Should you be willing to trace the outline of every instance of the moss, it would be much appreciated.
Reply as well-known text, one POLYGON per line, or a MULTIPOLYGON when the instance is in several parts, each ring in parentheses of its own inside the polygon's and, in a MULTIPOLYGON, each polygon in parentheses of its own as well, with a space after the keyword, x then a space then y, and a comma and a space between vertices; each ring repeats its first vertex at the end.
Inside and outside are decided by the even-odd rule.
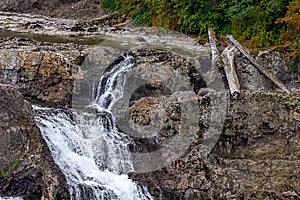
POLYGON ((40 200, 41 199, 41 195, 39 194, 35 194, 31 195, 28 195, 24 196, 24 200, 40 200))
POLYGON ((85 57, 81 55, 77 57, 74 61, 74 63, 80 66, 81 66, 83 62, 85 59, 85 57))
POLYGON ((224 131, 229 128, 229 125, 225 124, 223 126, 223 131, 224 131))
POLYGON ((16 161, 11 165, 8 167, 8 170, 11 171, 15 169, 18 165, 19 164, 19 160, 17 161, 16 161))
POLYGON ((24 159, 27 155, 25 152, 24 154, 20 156, 20 158, 8 167, 9 172, 10 171, 13 171, 19 164, 20 162, 24 160, 24 159))
POLYGON ((5 171, 4 173, 3 169, 0 168, 0 179, 4 177, 5 175, 5 171))
POLYGON ((300 57, 296 59, 295 58, 290 68, 290 70, 292 73, 296 73, 298 69, 298 67, 300 64, 300 57))
POLYGON ((56 199, 57 193, 57 191, 53 191, 52 193, 52 197, 55 199, 56 199))

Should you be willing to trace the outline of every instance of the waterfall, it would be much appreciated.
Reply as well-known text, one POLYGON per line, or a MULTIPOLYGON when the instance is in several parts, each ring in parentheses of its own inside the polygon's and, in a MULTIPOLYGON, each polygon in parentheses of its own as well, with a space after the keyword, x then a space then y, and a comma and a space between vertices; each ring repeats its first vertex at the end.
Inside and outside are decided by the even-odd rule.
POLYGON ((124 133, 118 131, 114 116, 112 115, 111 108, 118 99, 122 98, 124 85, 126 80, 124 74, 135 66, 135 59, 130 55, 124 55, 120 62, 113 65, 100 79, 96 93, 95 100, 88 106, 90 111, 66 110, 33 106, 34 110, 35 119, 48 146, 55 161, 65 175, 69 185, 71 199, 96 200, 106 199, 117 200, 145 200, 152 199, 146 188, 137 184, 128 178, 127 172, 134 169, 131 162, 131 155, 128 146, 134 142, 124 133))

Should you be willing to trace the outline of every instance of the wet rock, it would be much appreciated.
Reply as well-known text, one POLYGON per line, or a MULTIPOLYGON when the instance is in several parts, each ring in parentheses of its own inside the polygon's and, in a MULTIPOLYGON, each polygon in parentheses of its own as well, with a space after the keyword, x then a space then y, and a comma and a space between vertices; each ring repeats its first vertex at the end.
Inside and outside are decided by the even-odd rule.
POLYGON ((95 97, 97 88, 98 86, 99 78, 104 74, 107 69, 115 60, 119 58, 122 53, 122 50, 117 50, 111 47, 105 47, 101 46, 99 47, 95 47, 88 49, 84 50, 85 57, 81 64, 84 71, 83 77, 74 81, 74 84, 72 96, 72 106, 77 108, 81 108, 83 109, 93 101, 95 97))
MULTIPOLYGON (((157 132, 153 135, 148 135, 148 137, 144 139, 142 138, 136 138, 137 148, 144 151, 148 150, 152 150, 160 148, 162 144, 166 142, 170 139, 177 133, 179 128, 180 110, 179 104, 176 98, 172 97, 145 97, 135 102, 133 106, 129 108, 131 126, 136 130, 143 132, 142 128, 146 128, 148 126, 152 126, 156 128, 157 132), (165 102, 165 104, 161 104, 161 102, 165 102)), ((152 129, 153 133, 156 131, 152 129)))
POLYGON ((43 198, 52 199, 68 199, 68 187, 64 176, 52 158, 50 152, 40 134, 40 132, 33 118, 31 104, 23 99, 23 95, 14 88, 8 85, 0 84, 0 116, 7 116, 5 121, 0 120, 0 196, 21 196, 30 199, 39 199, 43 198))
POLYGON ((115 13, 110 14, 108 15, 104 15, 98 18, 95 18, 91 20, 87 21, 79 21, 77 24, 82 27, 100 27, 98 26, 106 27, 104 26, 108 27, 117 26, 114 28, 119 28, 117 27, 122 25, 119 25, 123 23, 127 20, 126 19, 125 15, 121 15, 115 12, 115 13))
MULTIPOLYGON (((299 66, 293 70, 292 69, 292 61, 289 54, 290 50, 288 48, 284 49, 276 48, 269 52, 260 54, 259 55, 258 59, 259 59, 261 63, 263 63, 266 68, 279 78, 291 91, 295 93, 299 93, 300 83, 300 75, 299 77, 300 68, 299 66)), ((277 86, 273 86, 272 89, 278 91, 282 92, 281 91, 277 86)))
POLYGON ((205 86, 205 82, 200 74, 192 63, 184 57, 174 53, 148 49, 135 49, 131 52, 136 58, 137 67, 134 70, 133 77, 129 75, 128 80, 129 84, 128 88, 132 89, 136 88, 131 95, 129 104, 130 124, 132 128, 140 133, 143 133, 144 137, 139 138, 135 138, 137 145, 137 149, 144 152, 157 150, 158 149, 169 142, 179 131, 181 120, 181 104, 193 96, 195 102, 198 101, 196 93, 200 88, 205 86), (151 135, 146 135, 152 131, 151 135))
POLYGON ((212 93, 213 93, 217 92, 213 89, 209 88, 200 88, 197 94, 198 96, 203 97, 212 93))
POLYGON ((43 28, 43 26, 41 24, 37 23, 32 23, 28 22, 24 24, 24 27, 30 29, 43 28))
MULTIPOLYGON (((152 81, 136 85, 130 103, 131 124, 142 130, 151 124, 160 127, 159 131, 152 138, 133 138, 137 143, 137 148, 131 147, 132 151, 148 152, 155 151, 164 145, 178 133, 178 127, 182 113, 179 102, 189 96, 187 90, 192 91, 199 102, 199 131, 195 132, 196 138, 186 153, 180 158, 175 160, 169 165, 159 170, 143 174, 130 173, 131 177, 149 187, 149 191, 157 199, 257 199, 296 198, 299 193, 299 112, 299 95, 290 96, 265 92, 257 93, 242 92, 240 97, 225 108, 228 114, 220 139, 210 155, 203 158, 200 154, 203 138, 210 125, 210 119, 215 113, 211 113, 211 95, 215 94, 216 88, 211 89, 202 78, 202 74, 198 73, 196 67, 185 58, 169 52, 145 49, 135 49, 131 52, 136 58, 138 67, 135 72, 145 79, 152 81)), ((3 59, 1 64, 2 68, 0 79, 17 86, 25 95, 38 100, 53 102, 60 105, 68 105, 70 93, 66 90, 73 80, 69 73, 79 70, 71 67, 72 63, 80 55, 78 51, 73 52, 74 46, 58 45, 41 45, 25 39, 19 39, 12 42, 3 40, 0 47, 3 59)), ((99 47, 91 51, 84 51, 88 55, 81 64, 83 69, 89 73, 85 83, 79 81, 74 84, 73 105, 83 106, 90 102, 93 98, 98 79, 112 62, 120 56, 121 52, 110 48, 99 47)), ((12 14, 3 18, 3 23, 13 17, 19 17, 12 26, 20 28, 29 21, 43 21, 41 25, 55 31, 47 33, 52 34, 57 31, 67 30, 59 33, 69 35, 71 27, 81 27, 78 34, 86 30, 88 35, 90 28, 101 30, 102 24, 109 26, 116 23, 122 23, 123 18, 117 19, 111 23, 105 17, 89 20, 74 21, 50 19, 27 16, 16 16, 12 14), (44 26, 44 21, 54 21, 44 26)), ((260 90, 273 90, 272 84, 243 57, 237 56, 236 61, 242 89, 255 91, 260 90)), ((170 41, 177 42, 181 45, 192 44, 182 42, 183 35, 169 37, 158 30, 146 29, 135 30, 137 35, 130 31, 119 31, 115 28, 105 28, 109 34, 114 29, 116 36, 133 37, 137 44, 148 42, 161 43, 166 44, 170 41), (153 38, 153 31, 157 31, 153 38)), ((25 127, 13 126, 9 124, 16 116, 12 113, 4 112, 0 114, 3 125, 0 130, 10 133, 20 132, 25 127), (6 125, 9 129, 2 129, 6 125)), ((208 51, 204 49, 204 55, 200 60, 202 72, 209 72, 211 66, 208 51)), ((265 59, 266 63, 271 71, 270 66, 285 66, 284 59, 275 58, 270 60, 265 59)), ((281 80, 289 81, 291 77, 283 75, 287 68, 280 68, 274 70, 281 80)), ((30 22, 25 29, 42 29, 30 22)), ((23 178, 32 173, 31 169, 24 170, 23 178)), ((39 174, 29 178, 30 182, 42 176, 39 174)), ((40 196, 40 189, 34 189, 33 195, 40 196)), ((110 117, 102 112, 100 117, 110 117)), ((8 173, 0 169, 0 174, 8 173)), ((208 79, 215 80, 212 74, 208 79)), ((15 188, 16 193, 23 193, 15 188)), ((262 53, 258 59, 264 58, 262 53)))
POLYGON ((91 27, 86 30, 89 32, 97 32, 98 30, 98 28, 96 27, 91 27))
POLYGON ((75 26, 70 29, 70 30, 74 32, 85 31, 85 29, 79 26, 75 26))
POLYGON ((270 90, 271 88, 271 82, 266 78, 265 78, 263 74, 244 57, 240 56, 235 58, 236 68, 242 91, 243 90, 249 90, 253 91, 262 90, 270 90))

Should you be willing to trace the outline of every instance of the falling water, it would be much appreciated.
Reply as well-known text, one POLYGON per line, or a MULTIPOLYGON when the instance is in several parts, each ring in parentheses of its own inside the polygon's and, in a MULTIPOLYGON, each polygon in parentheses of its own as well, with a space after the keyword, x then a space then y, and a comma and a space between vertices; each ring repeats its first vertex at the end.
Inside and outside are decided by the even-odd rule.
POLYGON ((34 106, 35 119, 50 150, 55 161, 59 166, 65 175, 70 188, 71 199, 78 199, 94 200, 108 199, 133 200, 142 199, 140 200, 152 199, 146 188, 138 185, 129 179, 127 175, 128 171, 133 170, 130 153, 128 145, 133 143, 132 139, 123 133, 118 131, 114 117, 111 112, 111 108, 118 99, 122 98, 124 85, 126 80, 124 74, 135 66, 135 59, 130 55, 125 55, 121 61, 115 65, 101 77, 97 90, 96 97, 89 107, 90 112, 74 110, 70 111, 64 111, 59 109, 45 108, 34 106))

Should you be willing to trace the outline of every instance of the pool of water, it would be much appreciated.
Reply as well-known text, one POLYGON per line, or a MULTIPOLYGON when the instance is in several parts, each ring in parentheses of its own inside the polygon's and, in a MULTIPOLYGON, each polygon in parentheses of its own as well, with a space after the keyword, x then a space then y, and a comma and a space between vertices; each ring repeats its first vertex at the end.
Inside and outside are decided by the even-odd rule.
POLYGON ((105 39, 105 37, 101 35, 97 35, 89 36, 81 35, 71 36, 55 35, 39 34, 25 33, 17 32, 5 30, 0 30, 0 38, 15 37, 21 37, 26 38, 33 39, 40 42, 59 43, 71 43, 81 45, 98 45, 102 43, 105 39))

